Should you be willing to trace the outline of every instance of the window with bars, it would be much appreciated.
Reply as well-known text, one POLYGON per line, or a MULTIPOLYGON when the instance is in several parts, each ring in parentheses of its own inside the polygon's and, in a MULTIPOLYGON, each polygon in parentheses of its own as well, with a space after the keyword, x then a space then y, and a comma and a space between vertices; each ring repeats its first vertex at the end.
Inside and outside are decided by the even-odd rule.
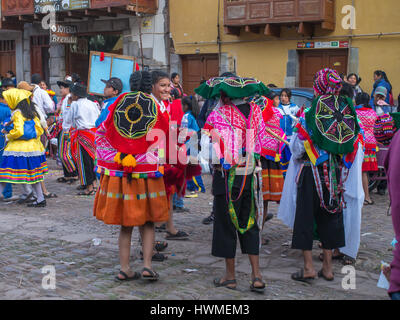
POLYGON ((48 46, 49 44, 49 36, 47 35, 41 35, 39 36, 31 36, 31 46, 48 46))
POLYGON ((0 52, 6 52, 15 51, 15 40, 0 40, 0 52))

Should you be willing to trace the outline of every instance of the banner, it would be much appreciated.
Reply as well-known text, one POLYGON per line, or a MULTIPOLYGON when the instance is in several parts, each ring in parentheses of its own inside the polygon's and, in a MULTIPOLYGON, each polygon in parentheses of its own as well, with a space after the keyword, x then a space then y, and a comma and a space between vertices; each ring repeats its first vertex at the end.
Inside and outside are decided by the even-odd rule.
POLYGON ((54 8, 56 12, 73 10, 82 9, 88 9, 90 6, 90 1, 88 0, 34 0, 34 10, 35 14, 42 13, 44 8, 47 6, 54 6, 54 8))
POLYGON ((57 25, 53 25, 50 29, 50 43, 55 43, 76 44, 78 41, 78 39, 76 35, 77 31, 77 27, 75 26, 62 25, 56 24, 57 25))

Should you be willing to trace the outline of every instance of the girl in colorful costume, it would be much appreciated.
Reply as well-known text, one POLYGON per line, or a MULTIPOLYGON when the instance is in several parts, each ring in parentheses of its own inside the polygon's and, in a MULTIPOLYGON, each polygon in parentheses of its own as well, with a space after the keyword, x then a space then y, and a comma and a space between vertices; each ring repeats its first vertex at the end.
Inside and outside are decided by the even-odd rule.
POLYGON ((121 271, 116 280, 134 280, 140 277, 153 281, 158 280, 159 276, 152 268, 151 263, 155 237, 154 224, 168 220, 168 202, 163 179, 164 169, 162 157, 165 153, 164 141, 157 140, 156 144, 152 141, 146 141, 147 136, 153 136, 158 137, 168 131, 168 122, 159 106, 147 91, 151 92, 152 80, 150 72, 134 72, 135 86, 130 88, 136 91, 123 94, 109 107, 109 114, 107 118, 97 129, 96 136, 97 172, 101 174, 100 187, 96 195, 94 207, 94 216, 105 223, 121 226, 119 241, 121 271), (139 227, 142 241, 144 266, 141 274, 131 270, 129 263, 132 231, 135 226, 139 227))
POLYGON ((362 166, 363 178, 363 185, 365 197, 364 205, 372 205, 374 202, 371 200, 369 192, 369 181, 368 172, 378 171, 378 164, 376 155, 377 149, 377 143, 376 139, 374 135, 374 126, 376 121, 378 117, 376 113, 369 104, 370 98, 367 93, 361 93, 356 96, 356 110, 358 117, 360 121, 360 126, 364 133, 365 141, 365 150, 364 161, 362 166))
POLYGON ((260 156, 266 154, 266 141, 265 126, 261 110, 253 101, 249 102, 248 97, 267 94, 269 90, 258 80, 246 78, 233 77, 229 78, 213 78, 202 84, 195 92, 207 99, 221 97, 220 105, 213 110, 207 119, 203 132, 212 138, 213 147, 220 160, 220 165, 215 165, 212 188, 215 199, 215 217, 213 229, 212 255, 226 259, 226 275, 214 280, 214 286, 236 289, 235 268, 236 245, 238 236, 243 254, 248 254, 252 269, 252 279, 251 290, 260 293, 265 292, 265 286, 259 268, 260 229, 263 223, 263 215, 260 173, 261 169, 259 164, 260 156))
POLYGON ((0 195, 4 189, 7 183, 22 184, 29 198, 32 196, 27 185, 31 185, 36 195, 36 200, 27 207, 45 207, 46 204, 40 183, 43 181, 43 177, 48 171, 44 147, 40 140, 41 136, 44 132, 37 113, 30 99, 32 93, 28 91, 20 89, 11 89, 3 92, 3 96, 9 107, 12 111, 11 122, 3 132, 5 133, 7 142, 0 168, 0 195))
POLYGON ((290 145, 292 156, 285 181, 278 217, 287 225, 294 229, 293 233, 292 248, 303 250, 304 262, 304 268, 292 275, 292 280, 308 282, 316 278, 317 274, 314 268, 312 260, 312 249, 314 237, 314 223, 323 248, 323 267, 317 275, 331 282, 334 278, 332 267, 332 250, 338 248, 343 253, 356 259, 360 241, 361 211, 364 198, 364 194, 362 186, 361 167, 363 159, 363 141, 354 107, 350 98, 339 96, 339 92, 341 88, 341 79, 335 70, 323 69, 316 74, 314 83, 315 99, 312 106, 300 119, 290 145))

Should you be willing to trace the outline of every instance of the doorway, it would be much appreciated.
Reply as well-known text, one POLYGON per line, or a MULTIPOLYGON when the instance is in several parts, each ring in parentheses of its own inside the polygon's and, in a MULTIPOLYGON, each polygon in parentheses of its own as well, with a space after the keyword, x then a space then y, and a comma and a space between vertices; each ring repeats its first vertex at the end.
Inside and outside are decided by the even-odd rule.
POLYGON ((15 56, 16 58, 15 49, 15 41, 13 40, 0 40, 0 76, 5 76, 6 73, 11 70, 15 73, 16 73, 16 63, 15 56))
POLYGON ((311 88, 313 84, 314 75, 320 70, 324 68, 331 68, 335 70, 340 74, 347 74, 348 62, 348 49, 330 49, 328 50, 304 50, 298 51, 299 56, 300 70, 300 74, 299 83, 300 87, 311 88))
POLYGON ((49 51, 50 46, 49 41, 49 35, 41 35, 39 36, 31 36, 31 44, 30 42, 31 48, 31 74, 40 74, 42 79, 49 83, 50 74, 49 65, 50 56, 49 51))
POLYGON ((182 69, 183 73, 182 75, 184 92, 187 94, 194 94, 194 89, 197 88, 202 80, 207 80, 213 77, 218 76, 219 72, 219 61, 218 54, 200 54, 198 55, 182 55, 182 69))

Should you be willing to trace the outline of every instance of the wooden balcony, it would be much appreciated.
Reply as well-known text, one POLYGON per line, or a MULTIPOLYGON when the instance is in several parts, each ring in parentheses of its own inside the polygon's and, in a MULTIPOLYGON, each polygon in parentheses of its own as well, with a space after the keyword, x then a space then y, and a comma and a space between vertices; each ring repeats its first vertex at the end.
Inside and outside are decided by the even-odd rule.
MULTIPOLYGON (((133 16, 137 14, 147 14, 152 15, 157 13, 158 5, 158 0, 90 0, 89 8, 83 9, 67 10, 57 11, 57 21, 64 21, 65 18, 81 20, 89 17, 93 18, 106 17, 115 17, 119 14, 129 15, 133 16)), ((34 0, 2 0, 0 28, 7 29, 23 29, 23 24, 27 22, 31 23, 35 21, 40 22, 44 15, 37 11, 35 13, 34 0)))
POLYGON ((311 35, 316 25, 320 25, 322 29, 330 30, 334 30, 335 24, 335 0, 224 0, 224 18, 225 32, 228 34, 240 35, 240 30, 243 26, 246 32, 260 33, 262 30, 264 34, 280 37, 280 27, 286 25, 298 25, 298 34, 311 35))

